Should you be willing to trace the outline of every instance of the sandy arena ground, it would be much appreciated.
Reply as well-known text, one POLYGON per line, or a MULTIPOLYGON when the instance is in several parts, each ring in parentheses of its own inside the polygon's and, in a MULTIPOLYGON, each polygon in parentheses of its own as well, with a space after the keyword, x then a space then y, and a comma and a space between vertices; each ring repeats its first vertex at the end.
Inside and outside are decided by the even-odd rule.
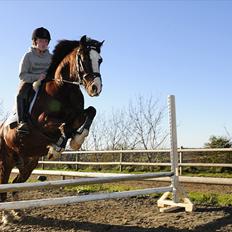
MULTIPOLYGON (((170 213, 159 213, 157 206, 157 198, 150 196, 143 196, 123 199, 89 202, 79 203, 75 205, 67 205, 29 209, 25 209, 25 218, 20 222, 11 224, 5 227, 1 227, 0 231, 17 232, 40 232, 44 231, 55 232, 117 232, 172 232, 176 231, 183 232, 232 232, 232 207, 219 207, 196 205, 196 210, 191 213, 187 213, 182 210, 170 213)), ((50 197, 58 197, 76 194, 64 191, 63 189, 44 189, 37 191, 28 191, 20 193, 20 197, 24 199, 36 199, 50 197)), ((217 186, 198 184, 184 184, 185 191, 195 191, 221 193, 232 193, 232 188, 229 186, 217 186)), ((124 183, 127 184, 141 186, 141 188, 150 187, 166 186, 168 183, 160 183, 152 181, 134 181, 124 183)))

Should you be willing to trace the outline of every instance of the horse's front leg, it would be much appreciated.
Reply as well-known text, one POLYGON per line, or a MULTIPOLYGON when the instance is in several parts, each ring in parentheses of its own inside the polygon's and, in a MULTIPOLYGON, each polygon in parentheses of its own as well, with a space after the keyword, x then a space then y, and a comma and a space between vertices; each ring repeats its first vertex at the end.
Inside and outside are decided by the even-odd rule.
MULTIPOLYGON (((75 150, 81 149, 80 148, 82 144, 83 144, 86 137, 88 136, 90 127, 96 114, 96 110, 94 107, 90 106, 85 110, 84 111, 85 120, 83 124, 82 124, 77 127, 77 125, 74 125, 74 128, 78 128, 77 132, 75 129, 75 133, 70 142, 70 147, 75 150)), ((78 118, 75 123, 77 124, 78 120, 78 118)))
POLYGON ((80 149, 80 148, 84 141, 87 136, 88 136, 90 127, 96 114, 96 109, 91 106, 81 112, 78 112, 78 113, 72 123, 66 124, 64 126, 62 130, 62 134, 57 143, 52 145, 53 146, 49 146, 48 157, 49 159, 53 159, 60 156, 60 155, 65 148, 68 139, 71 138, 70 145, 72 149, 76 150, 80 149))

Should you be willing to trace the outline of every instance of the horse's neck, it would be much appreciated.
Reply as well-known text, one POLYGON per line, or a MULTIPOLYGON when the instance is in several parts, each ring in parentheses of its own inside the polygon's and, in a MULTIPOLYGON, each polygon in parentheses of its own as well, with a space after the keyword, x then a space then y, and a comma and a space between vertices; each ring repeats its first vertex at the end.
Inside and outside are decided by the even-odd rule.
POLYGON ((73 81, 73 78, 76 78, 77 72, 76 62, 75 58, 76 56, 74 52, 64 58, 58 66, 55 72, 55 74, 54 79, 58 81, 58 82, 64 80, 62 79, 69 80, 73 81))
MULTIPOLYGON (((46 82, 44 82, 39 91, 35 104, 38 104, 45 107, 49 101, 61 101, 64 105, 69 102, 73 100, 69 99, 74 99, 75 101, 79 99, 83 100, 83 95, 79 86, 68 83, 59 84, 56 80, 50 80, 46 82)), ((42 107, 41 110, 47 110, 42 107)))

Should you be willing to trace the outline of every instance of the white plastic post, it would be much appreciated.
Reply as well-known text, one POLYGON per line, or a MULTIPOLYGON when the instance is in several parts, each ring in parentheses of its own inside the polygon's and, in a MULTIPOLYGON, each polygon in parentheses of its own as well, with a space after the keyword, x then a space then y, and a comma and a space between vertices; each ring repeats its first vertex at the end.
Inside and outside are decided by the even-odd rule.
POLYGON ((178 161, 177 142, 177 138, 176 123, 176 119, 175 100, 175 96, 173 95, 169 95, 168 98, 168 106, 169 118, 170 138, 170 155, 171 167, 171 171, 175 173, 174 174, 171 178, 171 184, 173 188, 173 200, 175 203, 179 202, 177 192, 179 180, 178 173, 178 161))
POLYGON ((169 212, 181 207, 184 207, 186 212, 192 212, 194 207, 194 206, 184 191, 184 190, 180 185, 179 183, 178 162, 177 139, 176 122, 175 97, 174 95, 169 95, 168 98, 168 109, 169 117, 170 139, 170 153, 171 171, 174 175, 171 178, 171 184, 172 190, 173 191, 164 193, 161 198, 157 201, 157 204, 160 210, 160 212, 169 212), (172 199, 167 199, 172 192, 172 199))

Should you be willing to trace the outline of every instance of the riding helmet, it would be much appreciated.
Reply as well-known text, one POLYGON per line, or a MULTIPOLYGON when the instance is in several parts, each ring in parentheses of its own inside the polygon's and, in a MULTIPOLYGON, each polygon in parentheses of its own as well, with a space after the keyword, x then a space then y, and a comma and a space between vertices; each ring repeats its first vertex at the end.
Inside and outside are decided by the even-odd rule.
POLYGON ((49 31, 45 28, 43 27, 39 27, 41 28, 37 28, 33 31, 32 36, 32 40, 35 40, 39 38, 42 39, 47 39, 49 43, 51 39, 51 37, 49 31))

